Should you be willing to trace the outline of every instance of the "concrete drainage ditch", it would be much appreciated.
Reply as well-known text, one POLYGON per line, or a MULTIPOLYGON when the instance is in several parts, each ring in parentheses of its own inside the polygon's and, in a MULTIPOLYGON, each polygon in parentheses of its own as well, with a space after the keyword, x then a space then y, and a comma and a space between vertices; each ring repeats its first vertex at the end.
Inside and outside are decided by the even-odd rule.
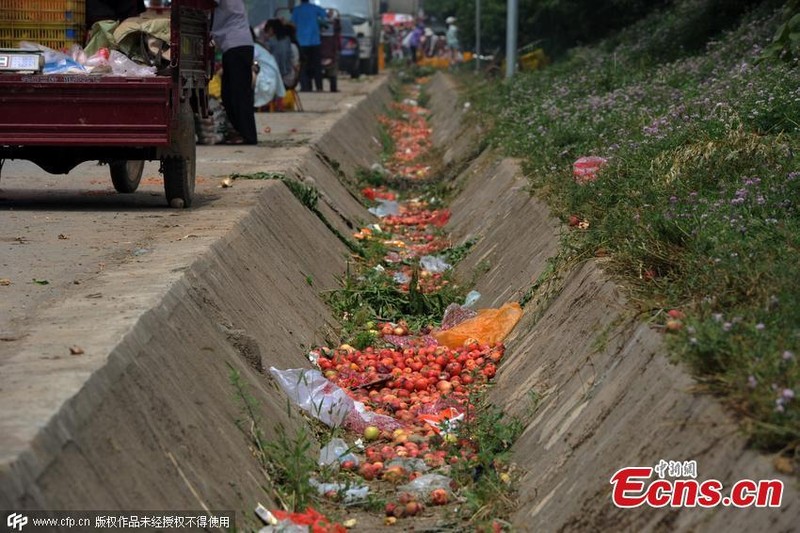
MULTIPOLYGON (((31 428, 23 410, 2 421, 14 436, 4 448, 0 484, 0 502, 5 509, 233 509, 240 524, 254 525, 252 511, 257 501, 275 507, 261 487, 266 483, 237 424, 240 408, 231 390, 230 375, 233 370, 260 401, 267 431, 279 423, 292 432, 299 418, 287 416, 286 398, 263 369, 308 366, 303 352, 337 328, 337 321, 320 298, 320 291, 336 287, 349 250, 334 233, 346 235, 371 216, 357 200, 347 177, 376 161, 381 149, 375 117, 392 96, 385 82, 331 128, 287 174, 313 183, 323 193, 316 216, 277 181, 266 186, 248 214, 198 258, 151 256, 166 275, 142 285, 135 319, 109 332, 115 349, 58 377, 81 381, 70 398, 37 398, 30 407, 46 422, 31 428)), ((610 478, 619 467, 653 465, 660 460, 697 460, 700 479, 719 479, 726 486, 739 479, 778 478, 767 458, 752 452, 724 411, 713 399, 693 392, 693 380, 668 361, 658 334, 626 314, 624 292, 602 274, 602 262, 588 261, 561 275, 538 309, 534 299, 507 342, 509 356, 500 367, 492 400, 525 421, 526 429, 514 447, 514 459, 523 474, 513 524, 519 531, 540 530, 792 530, 800 519, 795 481, 787 479, 780 509, 618 509, 610 502, 610 478)), ((550 217, 545 206, 528 194, 517 163, 480 149, 480 131, 466 124, 453 80, 438 74, 428 87, 435 144, 449 168, 463 168, 454 182, 459 191, 448 228, 457 240, 477 239, 467 258, 459 264, 459 275, 475 279, 485 307, 496 307, 525 293, 548 268, 548 260, 558 252, 559 223, 550 217)), ((54 328, 74 311, 74 302, 63 302, 47 311, 54 328)), ((35 370, 20 364, 6 378, 35 370)), ((112 276, 129 274, 124 266, 112 276)))

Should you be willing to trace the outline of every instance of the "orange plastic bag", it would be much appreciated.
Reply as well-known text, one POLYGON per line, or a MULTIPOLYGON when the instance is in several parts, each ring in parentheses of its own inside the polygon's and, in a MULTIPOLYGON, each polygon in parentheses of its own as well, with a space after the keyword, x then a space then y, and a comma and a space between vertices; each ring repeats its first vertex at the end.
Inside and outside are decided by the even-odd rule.
POLYGON ((474 339, 481 344, 491 344, 500 342, 510 333, 522 316, 522 309, 518 302, 511 302, 498 309, 485 309, 479 310, 477 316, 466 320, 447 330, 431 333, 438 343, 453 349, 463 346, 468 339, 474 339))

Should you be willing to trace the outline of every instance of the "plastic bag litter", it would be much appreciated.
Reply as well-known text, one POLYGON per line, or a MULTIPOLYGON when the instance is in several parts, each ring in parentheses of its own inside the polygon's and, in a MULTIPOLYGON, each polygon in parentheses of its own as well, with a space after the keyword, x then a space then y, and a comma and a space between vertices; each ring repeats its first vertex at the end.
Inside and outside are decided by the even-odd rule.
POLYGON ((448 407, 436 413, 426 414, 419 414, 418 418, 432 427, 437 434, 449 434, 454 432, 459 424, 464 418, 464 413, 453 407, 448 407))
POLYGON ((281 370, 271 367, 270 371, 281 387, 295 404, 308 413, 330 426, 334 427, 342 425, 350 412, 354 409, 354 400, 347 395, 345 391, 324 377, 320 371, 311 369, 295 369, 281 370))
POLYGON ((442 488, 448 491, 449 494, 453 494, 450 486, 451 480, 449 477, 439 474, 432 473, 421 476, 404 485, 397 487, 398 493, 406 492, 427 497, 430 492, 436 489, 442 488))
POLYGON ((343 502, 348 503, 363 500, 367 498, 370 490, 368 486, 350 486, 340 483, 321 483, 314 478, 309 479, 309 484, 317 489, 319 495, 324 495, 327 493, 332 491, 338 493, 343 490, 343 502))
POLYGON ((473 290, 466 295, 465 300, 463 306, 466 307, 470 307, 476 303, 480 299, 481 295, 479 291, 473 290))
POLYGON ((400 211, 399 203, 397 201, 393 201, 381 199, 378 200, 379 205, 375 207, 369 208, 368 211, 378 217, 382 218, 387 216, 391 216, 398 215, 400 211))
POLYGON ((410 457, 395 457, 386 463, 385 467, 399 466, 409 472, 427 472, 430 468, 422 459, 410 457))
POLYGON ((334 427, 343 425, 349 429, 361 433, 367 426, 375 426, 382 430, 391 431, 402 426, 397 420, 389 416, 375 413, 367 410, 362 402, 355 401, 340 387, 323 376, 320 371, 313 369, 296 369, 280 370, 270 366, 270 371, 284 391, 297 406, 329 426, 334 427))
POLYGON ((511 302, 498 309, 483 309, 478 311, 477 315, 462 322, 448 329, 431 333, 439 343, 453 349, 463 346, 468 339, 473 339, 482 344, 491 344, 501 342, 510 333, 522 316, 523 312, 521 306, 516 302, 511 302))
POLYGON ((389 174, 389 171, 380 164, 379 163, 375 163, 370 167, 372 171, 380 174, 385 176, 389 174))
POLYGON ((395 419, 389 416, 376 413, 366 410, 365 406, 362 402, 354 401, 354 408, 347 416, 345 422, 345 426, 352 431, 363 433, 364 429, 369 426, 374 426, 384 431, 392 431, 402 427, 401 423, 395 419))
POLYGON ((288 512, 280 510, 269 512, 260 505, 255 511, 261 519, 265 521, 268 525, 260 530, 261 531, 272 533, 286 533, 284 532, 297 533, 311 531, 325 531, 339 533, 345 533, 346 529, 342 524, 336 523, 332 523, 328 518, 311 507, 308 507, 305 512, 288 512), (266 511, 266 513, 259 513, 260 509, 266 511))
POLYGON ((383 335, 382 340, 400 348, 405 348, 421 346, 426 347, 439 345, 436 339, 429 335, 416 336, 410 335, 401 336, 393 335, 383 335))
POLYGON ((411 279, 409 275, 403 272, 395 272, 393 275, 393 281, 396 283, 400 284, 404 284, 409 283, 411 279))
POLYGON ((357 456, 349 452, 350 448, 344 440, 339 438, 334 438, 320 450, 320 456, 318 462, 321 465, 327 465, 336 462, 341 463, 349 460, 354 462, 357 466, 359 464, 359 460, 357 456))
POLYGON ((441 273, 453 267, 440 257, 427 255, 420 258, 420 264, 422 268, 432 273, 441 273))
POLYGON ((597 171, 608 162, 605 158, 597 156, 588 156, 586 157, 581 157, 573 163, 573 175, 576 182, 582 184, 596 180, 597 171))
POLYGON ((448 330, 461 323, 478 315, 475 310, 469 309, 466 305, 462 306, 456 303, 451 303, 446 309, 442 320, 441 331, 448 330))
POLYGON ((309 529, 307 525, 302 525, 296 524, 288 520, 282 520, 277 523, 278 524, 265 526, 258 530, 258 533, 309 533, 309 529))

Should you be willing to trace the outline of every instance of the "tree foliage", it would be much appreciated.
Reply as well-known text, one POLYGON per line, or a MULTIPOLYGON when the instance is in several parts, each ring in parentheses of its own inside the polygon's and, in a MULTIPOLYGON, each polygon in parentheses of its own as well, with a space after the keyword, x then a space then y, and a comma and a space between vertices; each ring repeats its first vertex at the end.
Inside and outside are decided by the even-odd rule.
MULTIPOLYGON (((542 46, 549 55, 556 56, 577 45, 594 43, 635 22, 653 11, 675 4, 685 4, 685 9, 694 14, 697 23, 695 31, 703 36, 697 42, 704 42, 709 36, 725 28, 751 6, 761 3, 766 0, 715 0, 709 1, 683 0, 518 0, 518 43, 520 47, 534 43, 542 46)), ((473 49, 475 41, 475 0, 464 1, 452 0, 425 0, 424 7, 426 14, 441 22, 448 16, 457 16, 462 48, 473 49)), ((481 0, 481 47, 483 52, 505 51, 507 0, 481 0)), ((694 47, 693 36, 688 35, 684 49, 694 47)))

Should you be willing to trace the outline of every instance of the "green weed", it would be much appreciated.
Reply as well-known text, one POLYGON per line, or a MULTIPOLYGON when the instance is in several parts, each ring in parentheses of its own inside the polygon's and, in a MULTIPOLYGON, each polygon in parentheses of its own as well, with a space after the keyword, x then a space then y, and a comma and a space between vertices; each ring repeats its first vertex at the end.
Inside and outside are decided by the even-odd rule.
POLYGON ((274 429, 275 436, 271 439, 267 439, 261 425, 260 406, 242 380, 239 371, 230 366, 229 379, 234 389, 235 398, 241 409, 243 418, 237 419, 236 424, 251 440, 254 455, 258 460, 271 487, 274 496, 287 510, 304 510, 317 491, 307 482, 316 468, 316 463, 310 454, 312 443, 303 425, 292 438, 287 433, 285 428, 280 424, 274 429))
POLYGON ((510 417, 499 408, 486 403, 484 392, 473 396, 474 413, 467 413, 467 419, 459 425, 456 432, 457 440, 450 452, 458 455, 466 442, 470 449, 476 450, 476 459, 470 462, 462 461, 456 463, 451 472, 454 480, 462 487, 459 493, 466 499, 462 512, 479 529, 490 524, 494 521, 509 517, 515 507, 515 492, 514 487, 516 474, 513 465, 508 464, 511 447, 521 434, 524 428, 522 421, 515 417, 510 417))

